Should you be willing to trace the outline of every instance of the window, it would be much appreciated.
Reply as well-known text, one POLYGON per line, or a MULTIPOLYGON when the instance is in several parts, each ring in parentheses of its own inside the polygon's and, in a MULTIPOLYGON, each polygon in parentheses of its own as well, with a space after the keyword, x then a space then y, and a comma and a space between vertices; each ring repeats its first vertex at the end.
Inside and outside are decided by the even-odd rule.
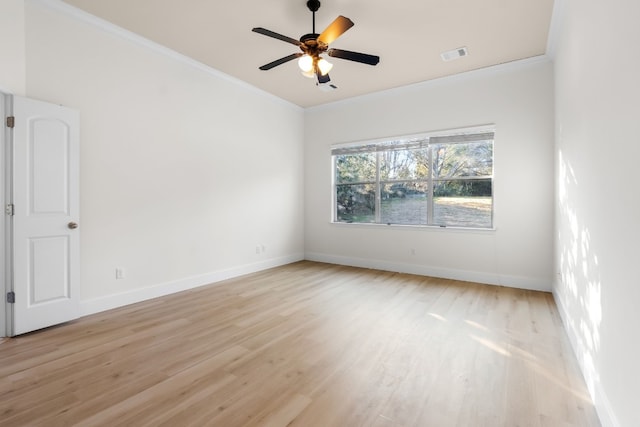
POLYGON ((333 147, 332 151, 334 176, 334 222, 345 223, 366 223, 455 227, 489 228, 493 227, 493 149, 494 127, 483 127, 470 130, 459 130, 333 147))

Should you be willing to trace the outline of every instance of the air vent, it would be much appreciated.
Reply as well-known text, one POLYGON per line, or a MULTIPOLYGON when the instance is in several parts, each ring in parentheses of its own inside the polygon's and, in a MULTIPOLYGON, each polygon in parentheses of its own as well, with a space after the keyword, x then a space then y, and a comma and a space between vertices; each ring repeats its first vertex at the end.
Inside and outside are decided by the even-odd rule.
POLYGON ((441 57, 443 61, 451 61, 468 55, 468 52, 466 47, 461 47, 456 49, 455 49, 441 53, 441 57))

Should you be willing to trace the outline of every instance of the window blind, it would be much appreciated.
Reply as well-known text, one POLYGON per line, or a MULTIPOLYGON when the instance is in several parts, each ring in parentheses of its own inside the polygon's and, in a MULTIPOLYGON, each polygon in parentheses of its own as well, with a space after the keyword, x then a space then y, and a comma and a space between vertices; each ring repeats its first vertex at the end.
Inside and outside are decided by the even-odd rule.
POLYGON ((360 145, 338 146, 333 147, 331 151, 331 155, 344 155, 368 153, 386 151, 413 149, 424 148, 431 144, 446 143, 463 143, 472 142, 489 141, 494 139, 494 132, 482 132, 478 133, 437 136, 408 139, 402 139, 372 143, 365 143, 360 145))

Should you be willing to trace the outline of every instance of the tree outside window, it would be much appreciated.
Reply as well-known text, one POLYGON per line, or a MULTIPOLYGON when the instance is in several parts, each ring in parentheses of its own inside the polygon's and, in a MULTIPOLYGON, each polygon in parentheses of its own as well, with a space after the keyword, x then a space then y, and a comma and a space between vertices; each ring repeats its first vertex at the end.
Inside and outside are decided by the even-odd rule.
POLYGON ((493 223, 493 128, 471 133, 456 131, 443 135, 414 137, 345 147, 337 147, 332 150, 334 165, 334 221, 346 223, 370 223, 454 227, 491 228, 493 223))

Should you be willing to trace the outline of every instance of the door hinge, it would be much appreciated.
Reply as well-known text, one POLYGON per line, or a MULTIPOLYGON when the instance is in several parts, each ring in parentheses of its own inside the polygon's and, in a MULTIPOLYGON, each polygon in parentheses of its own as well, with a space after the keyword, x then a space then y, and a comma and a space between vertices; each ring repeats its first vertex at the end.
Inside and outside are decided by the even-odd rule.
POLYGON ((9 128, 14 128, 15 126, 15 117, 13 116, 8 116, 6 119, 6 126, 9 128))
POLYGON ((11 304, 15 303, 15 293, 12 291, 7 293, 7 303, 11 303, 11 304))
POLYGON ((5 209, 5 211, 6 215, 13 216, 15 215, 15 208, 13 204, 8 204, 5 209))

